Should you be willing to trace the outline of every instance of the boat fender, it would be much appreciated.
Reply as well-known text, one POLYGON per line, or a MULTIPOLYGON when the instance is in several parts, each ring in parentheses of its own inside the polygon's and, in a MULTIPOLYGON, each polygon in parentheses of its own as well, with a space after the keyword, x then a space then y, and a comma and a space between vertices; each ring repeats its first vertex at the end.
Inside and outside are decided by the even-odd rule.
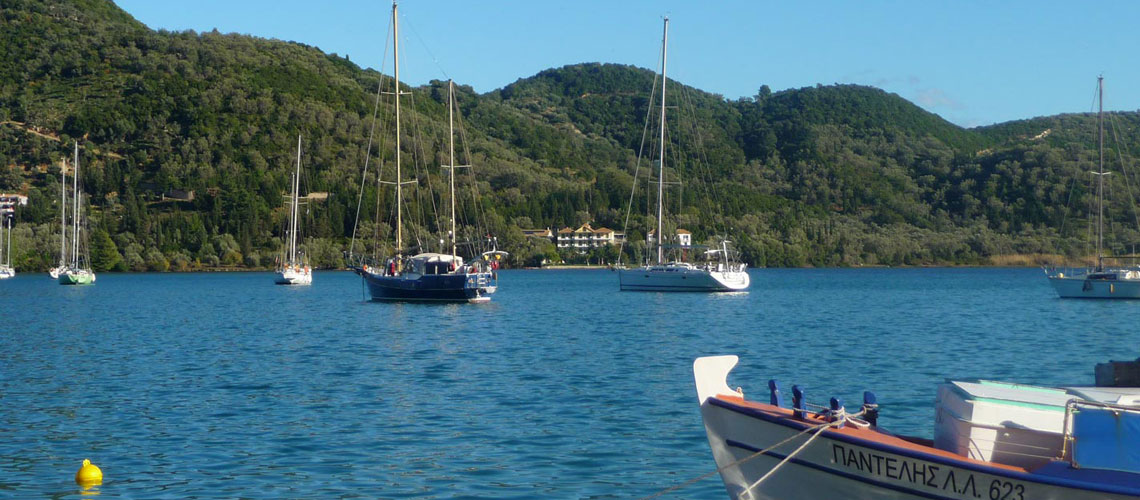
POLYGON ((85 486, 98 485, 102 483, 103 475, 101 469, 95 465, 91 463, 89 459, 84 459, 80 468, 75 475, 75 480, 78 485, 85 486))
POLYGON ((1092 284, 1090 280, 1087 279, 1083 282, 1082 291, 1092 291, 1092 284))

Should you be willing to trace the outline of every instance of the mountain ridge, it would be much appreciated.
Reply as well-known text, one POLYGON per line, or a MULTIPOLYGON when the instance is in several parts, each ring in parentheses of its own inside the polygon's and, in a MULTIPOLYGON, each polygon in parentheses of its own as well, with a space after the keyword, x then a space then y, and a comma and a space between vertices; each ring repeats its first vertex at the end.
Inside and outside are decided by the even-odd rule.
MULTIPOLYGON (((358 197, 390 207, 391 199, 369 176, 362 194, 359 182, 380 73, 305 44, 231 34, 152 31, 106 0, 6 0, 0 38, 0 118, 59 135, 59 143, 0 126, 0 190, 26 187, 35 205, 21 212, 18 239, 23 267, 46 268, 59 172, 50 168, 69 153, 72 139, 83 138, 84 184, 90 192, 95 236, 111 241, 104 267, 126 269, 193 269, 202 266, 267 266, 280 247, 281 200, 297 135, 303 135, 308 190, 331 193, 329 200, 311 215, 309 252, 320 265, 337 266, 351 242, 358 197), (200 193, 194 200, 164 204, 161 194, 173 189, 200 193), (117 153, 121 158, 94 155, 95 149, 117 153)), ((1009 253, 1079 253, 1078 210, 1065 205, 1065 200, 1085 201, 1090 194, 1070 186, 1090 162, 1092 129, 1087 113, 1042 117, 968 129, 953 124, 896 95, 862 85, 816 86, 772 92, 762 84, 754 97, 732 100, 670 80, 669 178, 687 181, 670 199, 673 225, 692 229, 700 240, 731 231, 750 263, 769 266, 979 263, 1009 253)), ((496 233, 520 266, 557 255, 551 246, 522 237, 519 227, 574 226, 589 221, 621 230, 632 186, 643 183, 652 137, 643 140, 658 77, 650 70, 619 64, 585 63, 548 69, 482 95, 458 83, 456 97, 474 175, 463 180, 463 232, 476 239, 484 232, 496 233)), ((434 80, 411 90, 405 111, 415 125, 404 131, 428 146, 412 151, 423 176, 407 210, 426 213, 441 203, 442 181, 426 165, 441 164, 446 131, 446 82, 434 80)), ((636 260, 644 251, 645 206, 652 202, 641 190, 634 198, 627 259, 636 260)), ((1140 114, 1112 113, 1120 134, 1131 145, 1140 144, 1140 114)), ((423 243, 435 240, 442 221, 423 216, 405 227, 423 243)), ((365 234, 388 235, 394 222, 361 209, 365 234)), ((1119 215, 1121 245, 1140 238, 1119 215)), ((374 142, 368 157, 387 162, 392 154, 374 142)), ((588 257, 614 261, 616 249, 601 249, 588 257)), ((365 252, 386 251, 382 241, 365 252)))

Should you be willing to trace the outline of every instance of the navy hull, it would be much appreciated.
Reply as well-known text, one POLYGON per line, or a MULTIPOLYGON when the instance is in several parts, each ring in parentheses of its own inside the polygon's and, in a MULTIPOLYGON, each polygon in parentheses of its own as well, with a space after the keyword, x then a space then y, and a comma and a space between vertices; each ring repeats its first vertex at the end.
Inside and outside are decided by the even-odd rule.
POLYGON ((395 276, 376 275, 369 272, 359 272, 367 285, 372 301, 413 301, 436 302, 475 302, 489 300, 489 294, 494 291, 494 278, 491 273, 426 275, 410 276, 405 275, 395 276))

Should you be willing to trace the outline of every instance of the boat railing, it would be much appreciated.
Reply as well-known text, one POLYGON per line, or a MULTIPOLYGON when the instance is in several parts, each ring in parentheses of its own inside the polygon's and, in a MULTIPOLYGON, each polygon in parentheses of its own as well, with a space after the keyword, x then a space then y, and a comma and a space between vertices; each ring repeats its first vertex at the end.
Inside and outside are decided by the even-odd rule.
MULTIPOLYGON (((1125 416, 1130 416, 1129 420, 1140 421, 1140 406, 1101 402, 1078 399, 1071 399, 1066 403, 1063 427, 1062 455, 1061 459, 1069 462, 1072 467, 1079 468, 1082 464, 1078 462, 1076 446, 1078 439, 1075 421, 1082 408, 1093 409, 1094 411, 1111 412, 1114 426, 1123 430, 1118 430, 1113 435, 1119 439, 1129 440, 1127 435, 1129 430, 1122 422, 1125 416)), ((1125 447, 1132 445, 1124 442, 1118 444, 1125 447)), ((1135 433, 1135 428, 1130 430, 1135 433)))

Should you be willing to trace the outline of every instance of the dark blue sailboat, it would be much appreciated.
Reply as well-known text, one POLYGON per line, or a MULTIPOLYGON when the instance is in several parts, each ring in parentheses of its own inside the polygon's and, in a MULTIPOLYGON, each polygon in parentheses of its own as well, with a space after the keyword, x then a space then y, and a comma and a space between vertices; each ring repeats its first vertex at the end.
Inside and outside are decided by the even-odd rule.
MULTIPOLYGON (((378 269, 364 266, 358 270, 365 282, 372 300, 379 301, 485 302, 490 300, 489 295, 496 291, 498 284, 495 260, 488 261, 491 255, 486 255, 474 264, 466 266, 460 256, 436 253, 423 253, 404 259, 401 264, 391 258, 384 268, 378 269)), ((491 252, 497 255, 502 252, 491 252)))
POLYGON ((364 264, 354 269, 362 277, 372 301, 476 302, 487 302, 498 287, 498 264, 506 253, 496 250, 483 253, 471 263, 467 263, 456 253, 455 234, 455 169, 463 166, 455 165, 454 144, 454 84, 450 81, 448 102, 450 165, 443 166, 450 171, 451 239, 450 253, 420 253, 410 256, 403 255, 402 211, 403 183, 401 176, 399 61, 399 47, 397 5, 393 3, 392 16, 394 39, 394 79, 396 88, 393 92, 395 107, 395 168, 396 208, 396 255, 386 260, 382 266, 371 267, 364 264))

